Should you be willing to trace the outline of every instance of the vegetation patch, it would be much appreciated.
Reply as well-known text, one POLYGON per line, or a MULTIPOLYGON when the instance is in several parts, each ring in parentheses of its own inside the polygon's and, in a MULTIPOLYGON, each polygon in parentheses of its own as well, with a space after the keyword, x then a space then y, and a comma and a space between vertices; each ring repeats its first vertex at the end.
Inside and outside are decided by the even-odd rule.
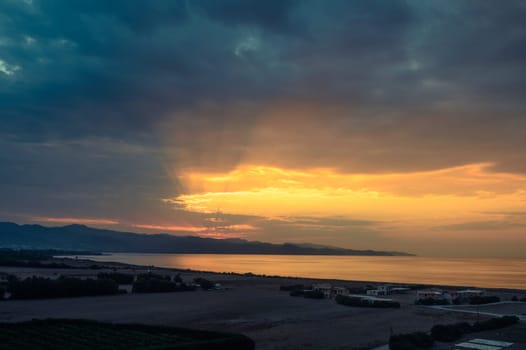
POLYGON ((195 278, 194 281, 194 283, 199 285, 203 290, 207 290, 214 289, 215 285, 213 282, 204 278, 195 278))
POLYGON ((475 332, 490 330, 498 329, 506 327, 514 324, 518 322, 519 318, 515 316, 505 316, 498 318, 491 318, 491 319, 474 323, 472 327, 472 331, 475 332))
POLYGON ((104 349, 127 350, 203 350, 214 349, 251 350, 255 348, 254 342, 244 335, 193 330, 181 328, 158 326, 115 324, 84 320, 47 319, 16 323, 0 323, 0 329, 1 349, 8 350, 49 349, 60 350, 100 350, 104 349))
POLYGON ((295 297, 301 297, 299 296, 303 297, 304 295, 304 290, 292 290, 289 294, 290 296, 295 297))
POLYGON ((515 316, 505 316, 498 318, 493 318, 485 321, 477 322, 472 325, 466 322, 447 325, 436 325, 432 327, 430 334, 419 332, 407 334, 394 335, 389 338, 389 345, 391 350, 406 350, 423 349, 431 347, 434 341, 447 342, 452 342, 457 340, 466 334, 470 333, 503 328, 515 324, 520 320, 515 316))
POLYGON ((472 331, 472 327, 468 322, 459 323, 447 325, 436 325, 432 327, 431 331, 431 335, 435 340, 443 342, 449 342, 454 341, 460 339, 463 335, 472 331))
POLYGON ((433 347, 434 340, 431 336, 426 333, 422 332, 416 332, 414 333, 394 335, 390 337, 389 342, 389 348, 392 350, 410 350, 425 349, 433 347))
POLYGON ((500 302, 500 298, 497 296, 475 296, 470 298, 469 299, 469 304, 474 305, 479 305, 493 303, 500 302))
MULTIPOLYGON (((181 282, 172 281, 171 277, 167 275, 163 275, 152 273, 138 275, 134 283, 133 281, 132 292, 135 293, 156 293, 173 292, 192 291, 196 289, 192 286, 189 286, 181 282)), ((176 276, 175 280, 180 280, 180 277, 176 276)))
POLYGON ((400 303, 396 301, 386 300, 378 300, 356 297, 339 295, 335 297, 335 301, 339 304, 347 306, 361 307, 382 308, 400 308, 400 303))
POLYGON ((425 298, 424 299, 420 299, 415 302, 415 304, 420 305, 448 305, 450 304, 448 300, 444 299, 425 298))
POLYGON ((119 284, 131 284, 133 283, 135 278, 134 275, 130 274, 114 272, 110 272, 108 273, 99 273, 97 276, 98 279, 109 279, 114 281, 119 284))
POLYGON ((306 290, 303 292, 303 296, 304 298, 313 299, 323 299, 325 296, 323 292, 318 290, 306 290))
POLYGON ((67 277, 60 277, 57 279, 53 279, 37 277, 31 277, 23 280, 13 279, 8 282, 7 287, 7 291, 11 294, 10 299, 31 299, 54 298, 107 295, 119 294, 118 284, 115 281, 107 279, 83 279, 67 277))

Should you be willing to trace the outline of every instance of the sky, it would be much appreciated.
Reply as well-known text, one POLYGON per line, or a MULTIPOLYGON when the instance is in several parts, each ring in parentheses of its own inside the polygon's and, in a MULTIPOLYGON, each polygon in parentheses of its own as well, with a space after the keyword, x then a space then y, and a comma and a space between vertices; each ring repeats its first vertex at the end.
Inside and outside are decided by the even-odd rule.
POLYGON ((0 220, 50 225, 83 224, 125 231, 279 242, 306 242, 351 248, 404 251, 427 256, 475 257, 526 257, 526 1, 409 0, 405 1, 355 0, 250 0, 113 0, 5 0, 0 3, 0 220))

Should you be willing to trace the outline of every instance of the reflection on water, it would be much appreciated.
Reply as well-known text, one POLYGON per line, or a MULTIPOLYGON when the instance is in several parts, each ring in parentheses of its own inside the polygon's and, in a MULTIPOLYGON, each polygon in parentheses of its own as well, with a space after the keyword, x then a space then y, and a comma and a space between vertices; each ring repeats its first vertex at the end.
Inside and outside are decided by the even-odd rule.
POLYGON ((352 280, 435 284, 526 289, 526 259, 491 259, 400 257, 327 256, 254 255, 207 254, 112 254, 108 256, 89 256, 90 259, 101 261, 115 261, 133 264, 221 272, 253 273, 259 274, 352 280))

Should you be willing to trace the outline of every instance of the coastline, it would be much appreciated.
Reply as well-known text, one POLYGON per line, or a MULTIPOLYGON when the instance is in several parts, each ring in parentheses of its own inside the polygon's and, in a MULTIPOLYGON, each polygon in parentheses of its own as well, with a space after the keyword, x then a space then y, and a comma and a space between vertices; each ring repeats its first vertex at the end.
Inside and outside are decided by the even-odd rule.
POLYGON ((328 256, 321 257, 278 255, 255 255, 193 254, 152 254, 130 253, 107 253, 102 256, 85 257, 102 264, 109 261, 141 266, 154 266, 170 269, 201 271, 221 274, 225 273, 250 274, 261 276, 290 277, 305 279, 330 280, 405 285, 403 284, 434 286, 442 286, 450 288, 472 288, 520 290, 526 290, 526 259, 477 259, 461 258, 441 259, 425 257, 364 257, 360 256, 352 257, 328 256))

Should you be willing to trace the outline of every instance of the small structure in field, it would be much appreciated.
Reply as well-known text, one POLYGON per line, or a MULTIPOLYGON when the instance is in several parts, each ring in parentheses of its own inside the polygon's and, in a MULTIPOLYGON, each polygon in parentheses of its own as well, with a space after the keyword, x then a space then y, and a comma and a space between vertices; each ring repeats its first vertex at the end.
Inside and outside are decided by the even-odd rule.
POLYGON ((386 296, 390 294, 391 286, 389 285, 382 285, 380 286, 379 286, 375 289, 371 289, 366 291, 366 294, 370 296, 386 296))
POLYGON ((443 299, 443 293, 442 291, 434 290, 418 290, 416 296, 417 302, 418 300, 429 299, 433 299, 437 300, 439 299, 443 299))
POLYGON ((331 298, 332 296, 332 287, 330 284, 324 283, 322 284, 315 284, 312 286, 312 290, 314 291, 318 291, 323 293, 325 298, 331 298))

